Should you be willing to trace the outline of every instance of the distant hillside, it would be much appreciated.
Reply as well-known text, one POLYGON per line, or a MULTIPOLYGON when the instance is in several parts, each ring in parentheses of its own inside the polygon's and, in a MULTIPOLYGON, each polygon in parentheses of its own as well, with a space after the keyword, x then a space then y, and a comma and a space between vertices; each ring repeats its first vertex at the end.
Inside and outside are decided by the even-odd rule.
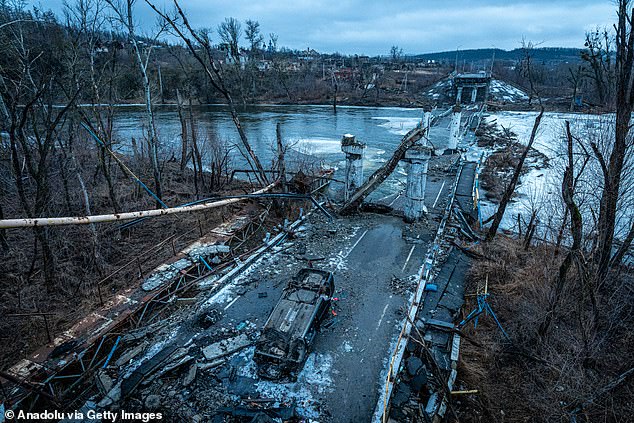
MULTIPOLYGON (((489 48, 487 49, 480 49, 458 50, 458 61, 476 62, 481 61, 487 61, 492 58, 495 51, 495 60, 505 60, 516 61, 521 59, 524 54, 522 49, 506 50, 489 48)), ((548 63, 577 62, 581 60, 580 57, 581 49, 573 48, 535 48, 532 53, 535 61, 548 63)), ((417 59, 422 59, 449 62, 456 61, 456 50, 442 52, 422 54, 414 56, 417 59)))

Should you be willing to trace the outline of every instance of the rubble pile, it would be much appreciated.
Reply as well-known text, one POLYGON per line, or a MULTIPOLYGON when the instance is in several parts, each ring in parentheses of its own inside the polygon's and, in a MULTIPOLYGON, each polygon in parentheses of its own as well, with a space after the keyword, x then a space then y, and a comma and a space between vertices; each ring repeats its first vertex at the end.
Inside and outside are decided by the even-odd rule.
POLYGON ((389 415, 393 422, 428 421, 438 422, 444 417, 449 403, 450 392, 456 379, 459 355, 460 337, 455 325, 460 321, 460 311, 464 301, 464 276, 467 272, 470 259, 459 249, 455 248, 453 244, 458 237, 464 233, 463 224, 459 218, 459 209, 464 208, 467 212, 473 181, 473 163, 466 163, 457 182, 456 200, 444 234, 435 248, 437 264, 430 282, 426 283, 422 304, 413 322, 413 326, 400 367, 397 373, 397 382, 394 388, 389 415))
MULTIPOLYGON (((360 229, 349 224, 326 221, 325 217, 315 215, 313 224, 300 226, 294 232, 293 239, 284 245, 276 247, 255 266, 255 271, 246 271, 232 281, 227 292, 219 291, 211 299, 205 298, 197 299, 192 307, 123 336, 110 362, 96 377, 95 382, 99 389, 99 398, 95 398, 92 407, 143 411, 160 409, 166 417, 189 421, 250 421, 255 418, 262 419, 256 421, 300 421, 300 416, 320 416, 320 401, 310 393, 303 391, 291 400, 284 400, 294 384, 267 385, 260 381, 253 367, 253 351, 263 322, 245 320, 239 321, 229 320, 227 310, 230 300, 254 292, 254 297, 262 301, 276 301, 283 286, 266 282, 276 280, 292 269, 324 265, 325 259, 341 240, 353 237, 360 229), (276 266, 263 265, 275 259, 276 266)), ((320 368, 312 355, 307 366, 308 374, 300 374, 298 385, 306 383, 305 378, 315 379, 314 374, 325 375, 324 370, 320 368)), ((326 332, 339 329, 337 311, 336 305, 329 311, 322 330, 326 332)), ((334 302, 348 301, 351 292, 345 287, 334 294, 334 302)))

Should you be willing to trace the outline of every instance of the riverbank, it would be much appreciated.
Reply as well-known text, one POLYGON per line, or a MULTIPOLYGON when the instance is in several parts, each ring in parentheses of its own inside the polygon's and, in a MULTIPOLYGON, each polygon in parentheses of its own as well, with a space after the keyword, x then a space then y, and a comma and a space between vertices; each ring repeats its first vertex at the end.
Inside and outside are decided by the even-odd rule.
MULTIPOLYGON (((447 108, 452 104, 449 100, 440 102, 436 99, 426 96, 397 96, 379 99, 371 99, 353 98, 342 96, 337 99, 336 107, 398 108, 420 109, 427 107, 447 108)), ((246 107, 259 106, 319 106, 335 108, 332 97, 325 96, 320 98, 310 98, 291 101, 284 98, 265 98, 244 103, 235 102, 238 111, 246 107)), ((537 103, 529 104, 525 101, 521 102, 497 102, 489 101, 487 109, 491 112, 506 111, 539 111, 540 107, 537 103)), ((571 113, 568 105, 563 102, 545 103, 543 108, 548 112, 571 113)), ((116 108, 125 107, 146 107, 144 103, 140 103, 138 99, 111 105, 116 108)), ((600 108, 584 108, 573 113, 581 114, 611 113, 600 108)), ((196 107, 205 106, 227 106, 222 101, 208 103, 195 101, 191 104, 196 107)), ((177 102, 168 100, 169 101, 153 103, 155 108, 166 107, 177 108, 177 102)), ((93 107, 89 104, 83 104, 84 107, 93 107)), ((107 107, 107 104, 101 104, 100 107, 107 107)))
MULTIPOLYGON (((2 230, 7 247, 0 249, 0 291, 5 300, 0 305, 0 313, 7 317, 0 322, 0 369, 5 369, 86 317, 104 303, 117 300, 121 293, 138 283, 138 278, 165 261, 182 248, 199 238, 201 234, 223 222, 228 216, 245 211, 254 205, 247 203, 204 212, 179 214, 158 219, 148 219, 123 225, 117 224, 53 227, 41 229, 45 234, 52 261, 45 263, 41 261, 42 247, 34 231, 27 229, 2 230), (55 281, 46 281, 44 266, 54 266, 55 281), (133 266, 121 267, 132 262, 133 266)), ((76 149, 77 163, 84 164, 71 179, 57 183, 67 188, 68 192, 52 193, 49 197, 49 208, 65 216, 96 214, 112 213, 113 209, 106 178, 87 164, 93 161, 90 150, 76 149), (87 210, 83 196, 69 195, 82 191, 77 174, 83 182, 89 202, 87 210)), ((207 197, 246 193, 251 187, 240 181, 222 180, 222 184, 213 186, 208 173, 204 184, 199 178, 196 195, 193 170, 186 168, 182 171, 176 162, 166 162, 163 166, 163 201, 171 207, 207 197)), ((114 194, 120 211, 152 209, 156 206, 154 200, 118 168, 112 168, 111 176, 114 194)), ((124 159, 143 181, 151 181, 150 167, 128 158, 124 159)), ((4 217, 10 217, 22 215, 18 200, 3 204, 4 217)), ((64 168, 51 178, 62 179, 64 168)), ((6 190, 3 195, 7 198, 16 194, 6 190)))
POLYGON ((629 268, 607 279, 602 289, 596 292, 598 316, 595 326, 589 326, 586 317, 590 311, 579 305, 584 303, 584 290, 576 283, 567 284, 562 295, 563 300, 556 312, 549 333, 542 339, 537 333, 547 312, 552 291, 563 253, 553 246, 541 243, 527 248, 523 239, 499 235, 493 242, 471 246, 474 256, 466 290, 467 311, 477 307, 475 294, 488 286, 488 302, 510 339, 506 339, 491 315, 482 315, 476 328, 469 324, 464 331, 474 342, 463 342, 456 390, 473 392, 455 396, 456 421, 470 423, 522 421, 571 421, 573 415, 580 421, 628 421, 634 413, 631 393, 634 388, 634 379, 630 377, 617 386, 610 385, 617 377, 633 365, 630 359, 634 344, 631 328, 634 323, 634 293, 631 289, 634 275, 629 268))

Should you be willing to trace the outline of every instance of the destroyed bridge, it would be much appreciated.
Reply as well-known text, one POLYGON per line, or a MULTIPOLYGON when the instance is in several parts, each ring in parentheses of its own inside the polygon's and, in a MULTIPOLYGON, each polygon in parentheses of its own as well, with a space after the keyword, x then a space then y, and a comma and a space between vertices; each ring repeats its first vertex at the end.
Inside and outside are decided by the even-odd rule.
POLYGON ((405 135, 391 158, 370 176, 364 175, 364 139, 348 133, 342 137, 341 150, 346 165, 339 183, 329 176, 315 179, 291 217, 273 227, 267 225, 270 207, 239 215, 210 230, 200 230, 198 241, 177 251, 172 236, 155 247, 173 249, 172 259, 155 269, 142 269, 142 257, 130 261, 119 272, 133 270, 140 279, 136 287, 122 292, 33 355, 0 374, 4 410, 130 411, 139 413, 159 410, 168 421, 262 421, 379 422, 440 421, 446 412, 448 397, 456 380, 461 338, 454 331, 464 302, 463 281, 469 258, 453 246, 458 238, 475 239, 469 225, 478 221, 477 196, 478 158, 469 158, 469 149, 485 108, 477 91, 486 80, 465 77, 455 91, 459 101, 464 87, 471 87, 473 104, 425 111, 418 125, 405 135), (263 371, 262 361, 279 360, 293 341, 294 367, 263 371), (397 167, 404 166, 404 188, 387 192, 376 189, 389 180, 400 177, 397 167), (293 278, 303 268, 319 269, 323 276, 293 278), (262 345, 261 333, 265 327, 277 335, 262 345))

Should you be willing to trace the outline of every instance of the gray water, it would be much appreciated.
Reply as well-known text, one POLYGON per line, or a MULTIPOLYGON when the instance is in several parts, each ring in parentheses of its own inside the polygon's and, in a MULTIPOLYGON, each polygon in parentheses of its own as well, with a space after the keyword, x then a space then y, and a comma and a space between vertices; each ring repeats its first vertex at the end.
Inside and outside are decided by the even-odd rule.
MULTIPOLYGON (((343 163, 343 154, 340 149, 340 140, 343 134, 350 133, 367 144, 365 166, 369 173, 379 167, 396 147, 405 133, 417 124, 422 115, 422 109, 358 107, 338 107, 335 115, 331 106, 293 106, 259 105, 239 109, 240 119, 251 145, 265 167, 269 167, 275 152, 276 124, 280 123, 284 142, 296 151, 314 156, 322 160, 325 165, 340 168, 343 163)), ((194 113, 199 126, 199 138, 203 138, 208 133, 236 148, 240 147, 240 139, 226 107, 218 105, 194 107, 194 113)), ((175 106, 157 106, 156 119, 163 157, 173 154, 178 158, 180 153, 180 123, 175 106)), ((127 106, 116 109, 116 132, 123 148, 135 137, 138 141, 144 139, 146 121, 143 106, 127 106)), ((235 150, 232 154, 234 168, 246 168, 246 164, 239 151, 235 150)))

